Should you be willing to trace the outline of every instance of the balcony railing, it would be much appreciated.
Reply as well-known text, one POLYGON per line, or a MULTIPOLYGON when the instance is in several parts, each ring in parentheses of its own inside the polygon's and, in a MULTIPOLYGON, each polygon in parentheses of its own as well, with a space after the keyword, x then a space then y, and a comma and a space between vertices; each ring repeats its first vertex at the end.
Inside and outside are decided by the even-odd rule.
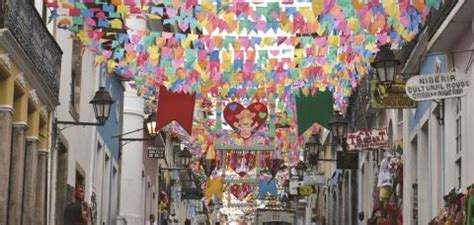
POLYGON ((58 98, 59 92, 59 85, 61 61, 62 52, 59 46, 47 29, 44 22, 30 0, 0 0, 0 28, 6 28, 11 32, 21 47, 33 63, 42 79, 43 79, 52 93, 58 98))

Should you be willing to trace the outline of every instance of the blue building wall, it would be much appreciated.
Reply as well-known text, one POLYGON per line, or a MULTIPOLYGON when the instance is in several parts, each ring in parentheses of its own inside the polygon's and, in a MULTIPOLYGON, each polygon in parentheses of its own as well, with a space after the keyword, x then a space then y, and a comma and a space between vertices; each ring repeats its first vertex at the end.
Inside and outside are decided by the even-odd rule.
MULTIPOLYGON (((448 64, 448 60, 447 55, 443 54, 444 55, 430 55, 426 56, 422 62, 420 69, 419 74, 422 75, 432 74, 436 72, 435 67, 436 61, 440 61, 440 72, 447 72, 448 64)), ((414 128, 418 125, 421 119, 425 114, 433 103, 433 101, 424 101, 416 103, 417 105, 415 113, 409 112, 408 115, 409 127, 411 133, 414 128)))
POLYGON ((98 132, 103 139, 104 143, 103 143, 110 151, 114 160, 119 160, 119 138, 112 138, 112 136, 121 134, 122 128, 122 119, 121 110, 123 106, 123 89, 121 83, 116 76, 111 76, 106 79, 105 85, 106 89, 110 92, 114 101, 115 101, 111 108, 110 116, 103 127, 98 127, 98 132))

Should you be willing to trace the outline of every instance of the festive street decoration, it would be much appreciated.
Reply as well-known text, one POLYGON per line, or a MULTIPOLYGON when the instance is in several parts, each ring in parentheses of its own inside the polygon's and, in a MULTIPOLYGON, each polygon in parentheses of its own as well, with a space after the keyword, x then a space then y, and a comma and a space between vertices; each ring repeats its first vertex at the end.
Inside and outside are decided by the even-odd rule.
POLYGON ((363 1, 334 0, 291 1, 169 0, 140 1, 122 0, 103 1, 99 0, 45 0, 51 12, 50 22, 54 21, 58 28, 71 33, 71 37, 81 42, 85 49, 95 54, 95 62, 107 68, 107 72, 128 81, 146 101, 147 110, 157 110, 157 130, 167 125, 173 136, 189 147, 197 160, 191 166, 204 192, 204 201, 237 205, 254 204, 259 193, 257 185, 244 182, 263 178, 270 183, 274 182, 279 196, 271 196, 272 201, 286 198, 283 184, 288 178, 288 166, 300 160, 300 151, 311 133, 327 124, 334 110, 344 111, 352 92, 358 87, 360 79, 370 73, 370 63, 381 46, 388 44, 394 50, 417 35, 431 8, 440 7, 441 0, 399 0, 363 1), (243 153, 239 160, 229 161, 233 151, 215 151, 222 146, 237 146, 240 150, 264 148, 265 152, 243 153), (144 25, 149 21, 166 28, 159 31, 144 25), (223 187, 234 190, 230 197, 223 197, 223 187), (249 190, 237 193, 237 189, 249 190))
POLYGON ((160 89, 158 105, 157 114, 156 130, 159 130, 163 127, 169 123, 174 120, 182 126, 186 132, 191 135, 192 131, 192 125, 194 110, 195 98, 195 94, 179 93, 174 93, 163 87, 160 89))
POLYGON ((325 90, 327 91, 315 93, 317 95, 310 95, 306 96, 302 94, 296 97, 296 103, 298 126, 298 134, 300 135, 303 133, 315 123, 317 123, 322 126, 329 129, 328 122, 333 115, 333 99, 332 92, 325 90))
POLYGON ((244 154, 242 154, 238 152, 233 152, 231 158, 230 166, 234 172, 238 174, 241 178, 245 177, 251 170, 255 169, 256 165, 255 160, 256 157, 254 153, 248 152, 244 154))
POLYGON ((223 196, 223 190, 224 178, 220 176, 208 180, 207 183, 207 185, 204 196, 205 199, 209 199, 213 197, 214 195, 219 198, 222 198, 223 196))
POLYGON ((243 184, 234 184, 230 186, 230 193, 234 196, 240 201, 242 201, 252 192, 252 188, 250 184, 245 183, 243 184))
POLYGON ((96 62, 105 64, 109 71, 135 81, 139 94, 153 100, 160 84, 175 92, 186 91, 203 95, 209 94, 226 96, 230 93, 236 95, 253 95, 256 89, 262 88, 283 99, 290 97, 300 90, 291 87, 300 81, 304 81, 302 85, 308 88, 324 90, 328 88, 334 90, 336 107, 344 107, 344 98, 348 97, 356 87, 359 79, 368 72, 368 65, 379 46, 389 43, 396 49, 405 41, 409 41, 418 33, 419 24, 423 23, 430 8, 440 6, 440 1, 374 1, 356 4, 346 1, 326 1, 314 0, 312 4, 301 2, 286 3, 257 1, 247 2, 224 2, 217 6, 211 1, 144 1, 140 4, 130 1, 116 0, 110 3, 88 0, 84 2, 47 0, 47 5, 51 7, 51 20, 57 20, 58 27, 70 31, 90 50, 96 54, 96 62), (126 19, 145 20, 160 20, 163 24, 176 26, 177 32, 146 30, 126 23, 126 19))
POLYGON ((258 129, 263 126, 268 116, 268 111, 267 107, 263 104, 259 102, 254 103, 250 104, 246 109, 240 104, 236 102, 232 102, 225 107, 224 112, 224 116, 225 120, 242 138, 247 139, 258 129))
POLYGON ((276 197, 278 193, 275 179, 272 179, 268 180, 260 180, 259 183, 259 199, 264 199, 269 196, 271 196, 276 197))

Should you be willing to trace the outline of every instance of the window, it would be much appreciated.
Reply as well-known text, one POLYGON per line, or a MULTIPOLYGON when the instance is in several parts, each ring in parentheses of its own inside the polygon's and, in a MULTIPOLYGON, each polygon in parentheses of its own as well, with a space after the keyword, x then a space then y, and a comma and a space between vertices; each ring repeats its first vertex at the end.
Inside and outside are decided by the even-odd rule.
POLYGON ((461 102, 460 98, 457 98, 456 101, 456 153, 459 154, 462 152, 462 122, 461 111, 462 109, 461 102))
POLYGON ((397 131, 399 139, 399 141, 402 140, 403 136, 402 138, 403 132, 403 109, 398 109, 397 124, 397 131))
POLYGON ((455 162, 456 168, 457 178, 458 188, 461 188, 462 176, 461 177, 462 173, 462 167, 461 158, 460 158, 455 162))
POLYGON ((81 45, 78 40, 74 40, 73 43, 72 57, 71 74, 71 84, 70 107, 70 112, 73 117, 76 121, 79 120, 80 98, 81 84, 82 66, 81 45))
MULTIPOLYGON (((100 157, 101 156, 102 144, 99 142, 97 142, 97 146, 96 153, 94 158, 93 171, 94 173, 92 174, 93 178, 92 180, 94 185, 98 185, 98 184, 100 180, 98 179, 100 179, 98 175, 99 175, 99 171, 98 171, 100 167, 99 165, 101 164, 100 157)), ((97 188, 96 186, 93 187, 97 188)))

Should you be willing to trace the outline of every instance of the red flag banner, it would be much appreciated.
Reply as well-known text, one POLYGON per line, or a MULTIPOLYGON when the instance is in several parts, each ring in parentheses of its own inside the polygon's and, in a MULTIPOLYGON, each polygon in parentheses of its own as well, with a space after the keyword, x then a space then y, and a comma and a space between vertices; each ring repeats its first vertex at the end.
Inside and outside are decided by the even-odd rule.
POLYGON ((167 90, 165 86, 161 86, 160 88, 158 100, 157 118, 156 125, 156 130, 159 130, 171 122, 174 121, 178 122, 190 136, 192 132, 192 125, 194 112, 195 98, 195 94, 190 94, 181 92, 177 93, 171 92, 167 90))

